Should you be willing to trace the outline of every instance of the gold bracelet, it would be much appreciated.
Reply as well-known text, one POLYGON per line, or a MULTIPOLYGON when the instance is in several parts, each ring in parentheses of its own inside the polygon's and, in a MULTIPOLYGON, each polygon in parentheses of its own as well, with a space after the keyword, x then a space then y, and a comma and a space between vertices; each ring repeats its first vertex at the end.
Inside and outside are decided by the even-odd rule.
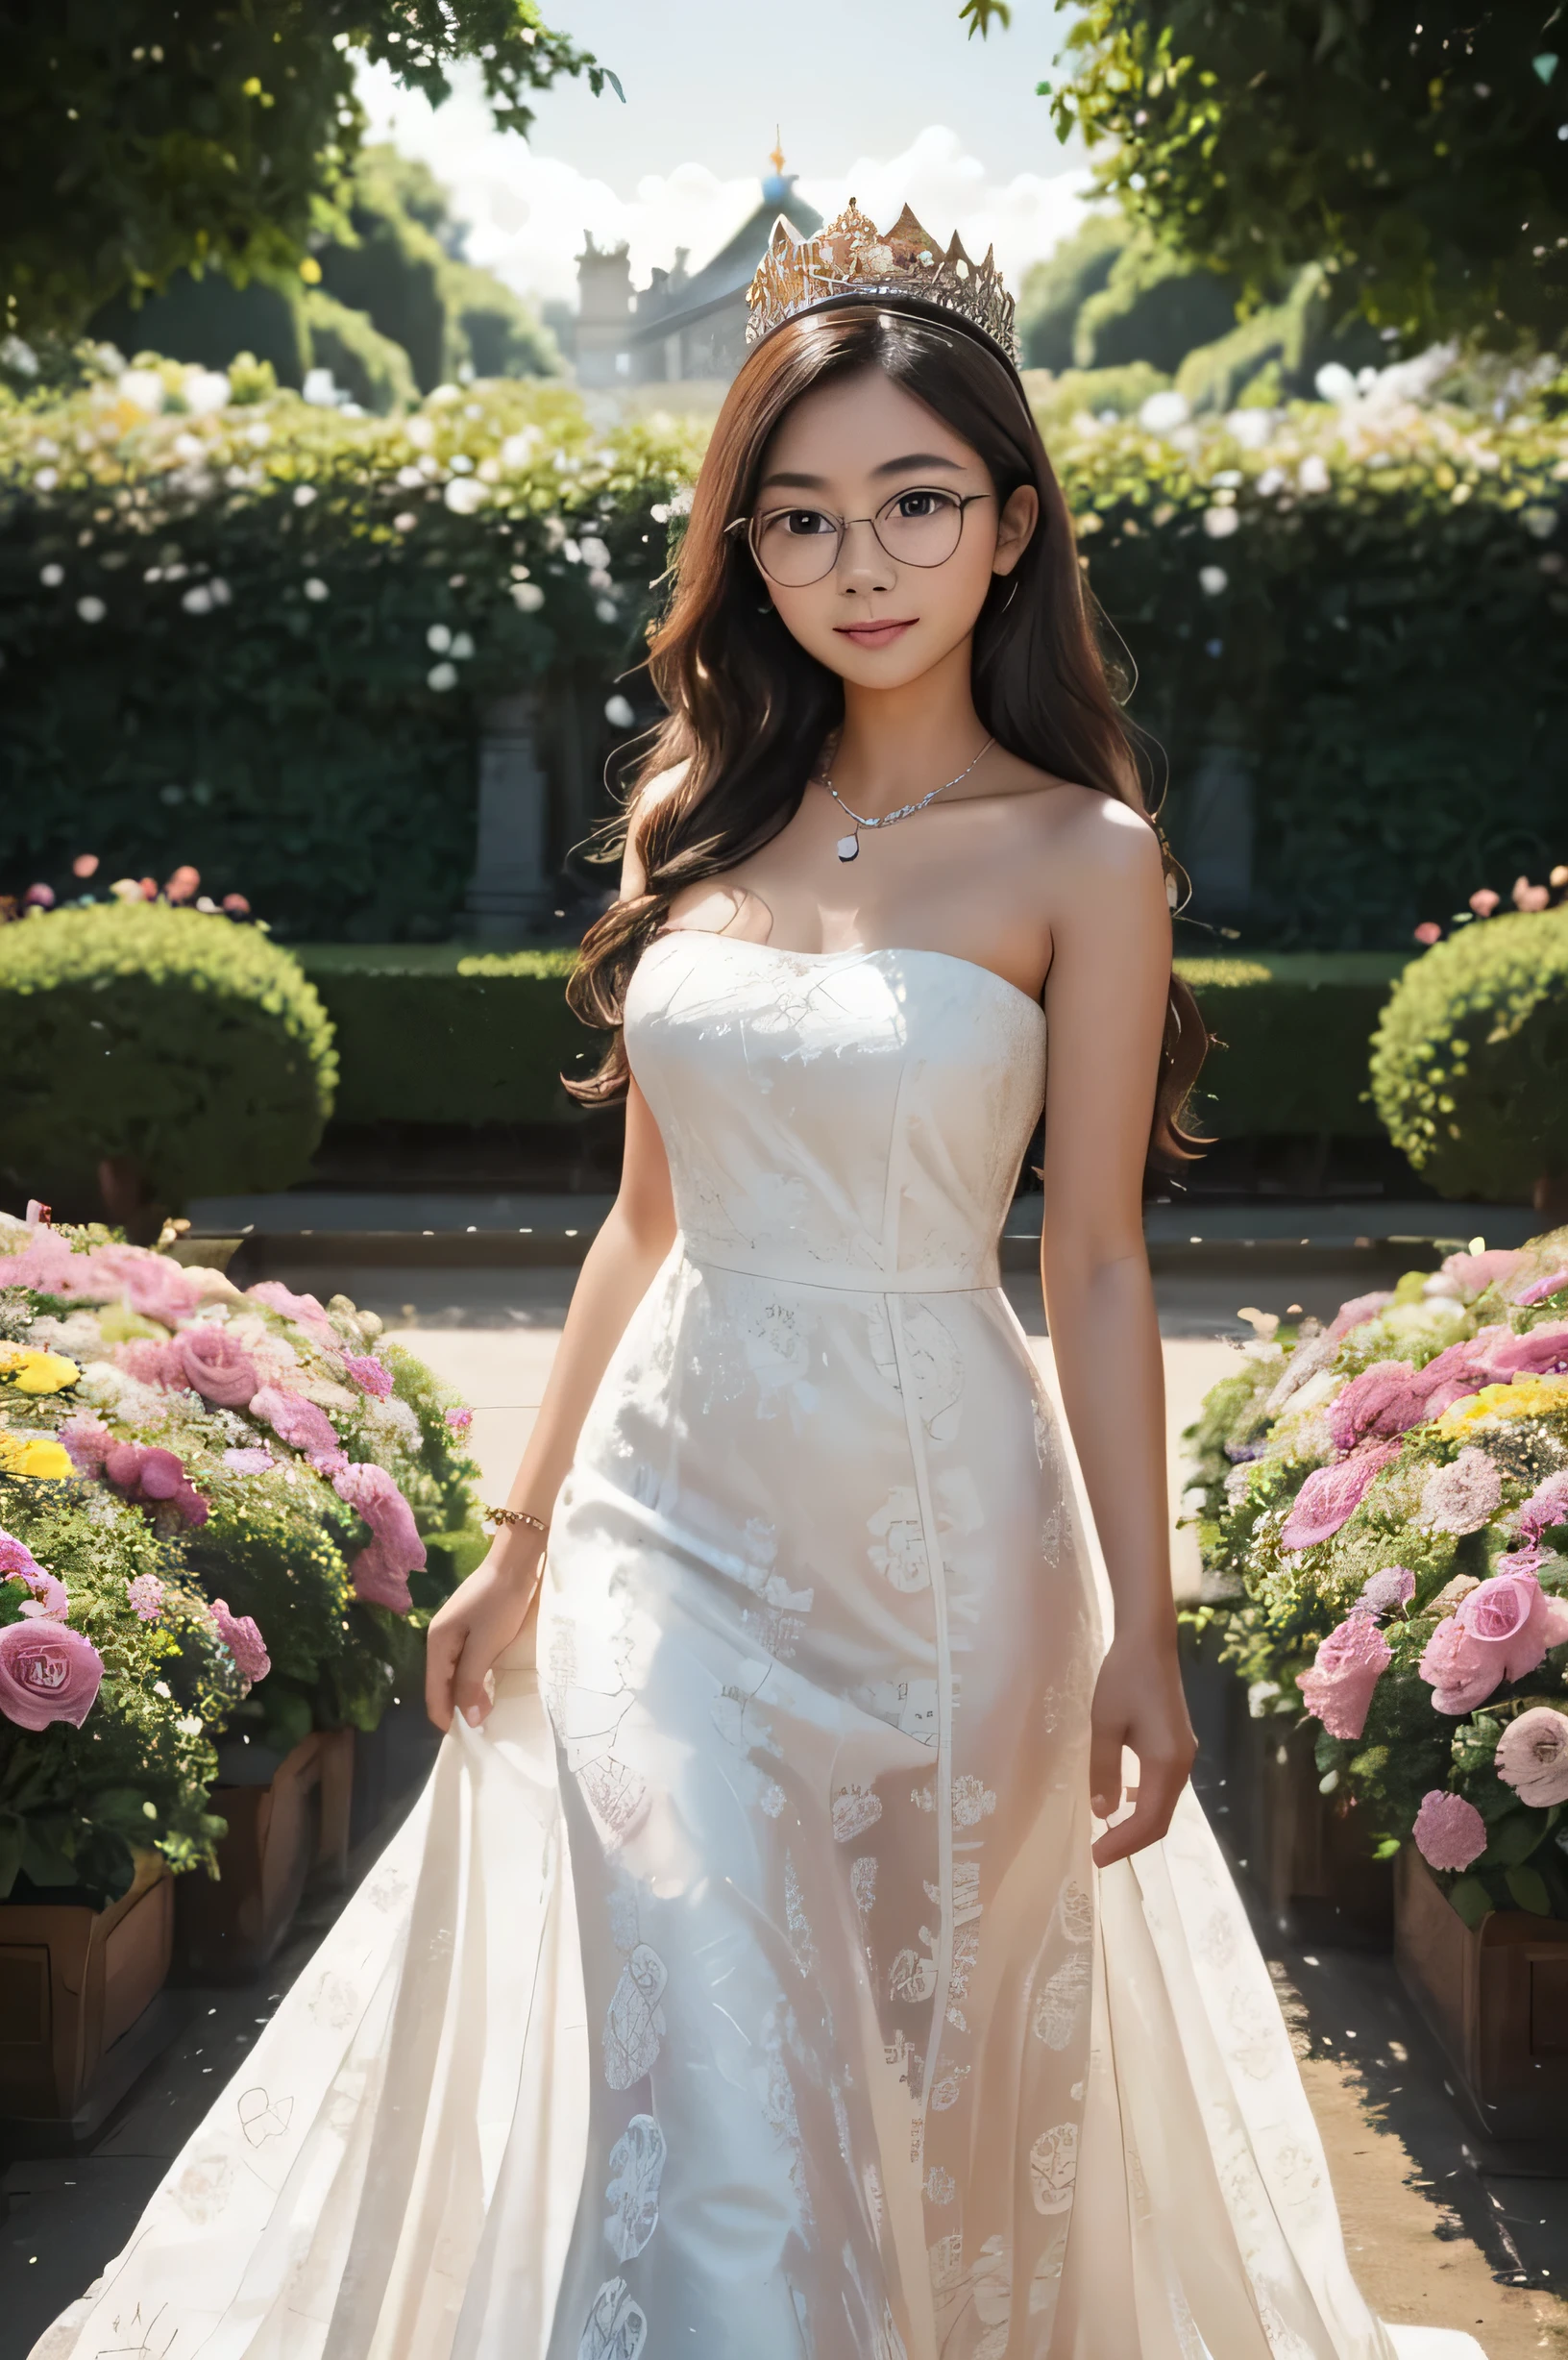
POLYGON ((495 1527, 519 1524, 534 1528, 544 1535, 548 1535, 550 1527, 548 1522, 527 1512, 509 1509, 482 1508, 481 1516, 495 1527))

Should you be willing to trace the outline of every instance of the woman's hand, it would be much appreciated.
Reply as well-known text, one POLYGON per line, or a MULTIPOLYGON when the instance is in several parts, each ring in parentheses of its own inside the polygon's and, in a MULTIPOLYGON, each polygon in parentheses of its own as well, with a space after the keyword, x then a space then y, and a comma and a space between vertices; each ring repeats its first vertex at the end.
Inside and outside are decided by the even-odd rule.
POLYGON ((1164 1838, 1197 1751, 1181 1682, 1173 1633, 1146 1640, 1131 1635, 1115 1638, 1100 1667, 1091 1709, 1090 1772, 1091 1807, 1097 1817, 1108 1818, 1119 1807, 1123 1793, 1123 1747, 1138 1757, 1139 1784, 1125 1790, 1136 1806, 1128 1819, 1102 1834, 1091 1848, 1094 1861, 1101 1869, 1164 1838))
POLYGON ((445 1733, 458 1710, 473 1727, 481 1725, 493 1706, 485 1679, 498 1659, 518 1638, 533 1607, 545 1538, 526 1526, 503 1530, 482 1561, 441 1607, 429 1627, 427 1641, 426 1700, 429 1718, 445 1733))

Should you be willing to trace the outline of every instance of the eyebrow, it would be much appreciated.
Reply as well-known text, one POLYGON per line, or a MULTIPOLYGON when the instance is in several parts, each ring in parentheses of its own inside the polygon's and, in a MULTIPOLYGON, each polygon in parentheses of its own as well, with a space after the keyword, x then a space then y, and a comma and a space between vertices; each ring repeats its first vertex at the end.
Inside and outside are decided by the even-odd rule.
MULTIPOLYGON (((937 453, 915 453, 886 461, 870 471, 873 479, 899 475, 916 469, 939 469, 954 474, 963 472, 962 464, 937 453)), ((772 486, 819 490, 827 488, 825 479, 803 473, 785 473, 774 471, 765 478, 762 488, 772 486)))

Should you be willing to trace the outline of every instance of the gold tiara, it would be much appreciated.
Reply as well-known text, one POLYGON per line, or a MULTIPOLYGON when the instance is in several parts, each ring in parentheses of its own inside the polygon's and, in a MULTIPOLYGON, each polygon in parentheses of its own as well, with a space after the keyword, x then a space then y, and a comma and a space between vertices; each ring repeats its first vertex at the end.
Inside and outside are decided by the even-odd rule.
POLYGON ((747 293, 747 344, 754 344, 788 319, 833 299, 849 297, 911 299, 947 313, 986 337, 1016 364, 1015 304, 994 266, 993 250, 989 248, 983 264, 972 263, 956 234, 945 252, 927 234, 907 206, 885 234, 851 201, 845 211, 814 235, 804 236, 780 214, 747 293))

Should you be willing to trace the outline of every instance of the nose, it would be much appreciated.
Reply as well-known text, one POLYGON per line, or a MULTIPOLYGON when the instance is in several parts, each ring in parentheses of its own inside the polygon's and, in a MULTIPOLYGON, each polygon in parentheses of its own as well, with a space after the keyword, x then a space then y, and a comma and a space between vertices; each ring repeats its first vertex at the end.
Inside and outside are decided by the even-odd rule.
POLYGON ((845 521, 837 560, 837 570, 841 588, 851 594, 892 589, 895 578, 896 570, 875 532, 870 519, 845 521))

